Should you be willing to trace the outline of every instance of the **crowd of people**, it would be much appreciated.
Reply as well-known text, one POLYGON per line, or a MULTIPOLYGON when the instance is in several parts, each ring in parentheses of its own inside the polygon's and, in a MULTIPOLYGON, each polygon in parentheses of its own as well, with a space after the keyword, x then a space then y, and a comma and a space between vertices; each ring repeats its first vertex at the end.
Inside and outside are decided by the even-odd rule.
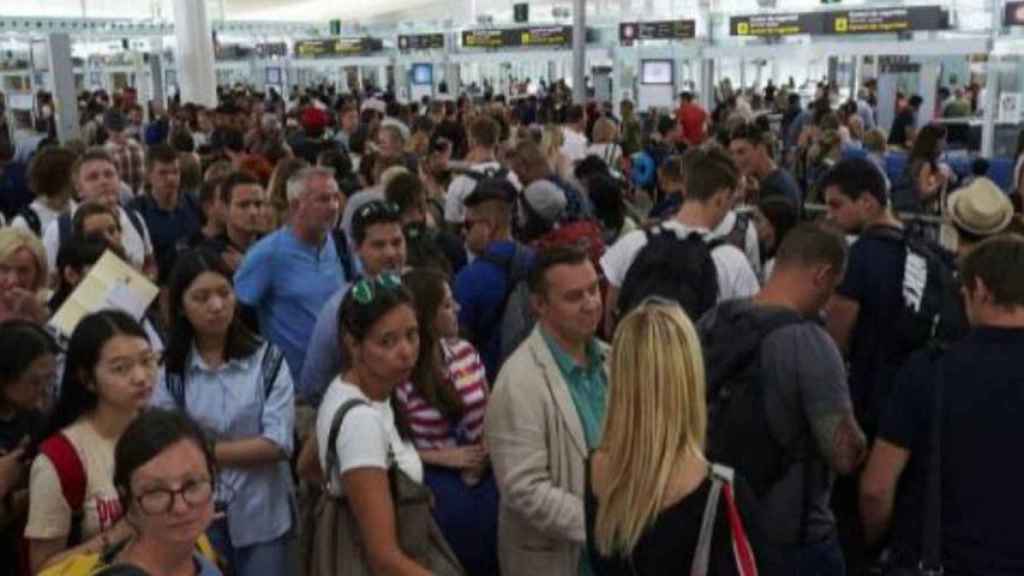
MULTIPOLYGON (((403 104, 384 91, 342 95, 327 87, 296 89, 290 100, 238 86, 220 90, 217 108, 175 102, 146 121, 133 91, 83 93, 80 140, 0 134, 0 477, 0 541, 7 574, 289 575, 293 574, 646 575, 690 573, 737 576, 938 573, 999 576, 1024 573, 1013 522, 1024 501, 1013 496, 1024 472, 1008 460, 995 467, 994 446, 1021 431, 1024 400, 1013 359, 1024 329, 1024 229, 1012 197, 979 171, 961 178, 944 163, 945 129, 920 110, 920 97, 902 98, 891 133, 877 126, 872 84, 844 103, 826 83, 805 107, 790 86, 736 92, 724 83, 710 114, 686 91, 676 111, 637 112, 633 103, 576 105, 557 82, 541 95, 458 97, 403 104), (160 292, 143 314, 117 305, 87 314, 67 335, 50 321, 107 253, 148 277, 160 292), (890 175, 882 158, 888 145, 908 150, 905 172, 890 175), (922 212, 938 217, 934 230, 911 221, 922 212)), ((952 88, 937 115, 971 114, 971 90, 952 88)))

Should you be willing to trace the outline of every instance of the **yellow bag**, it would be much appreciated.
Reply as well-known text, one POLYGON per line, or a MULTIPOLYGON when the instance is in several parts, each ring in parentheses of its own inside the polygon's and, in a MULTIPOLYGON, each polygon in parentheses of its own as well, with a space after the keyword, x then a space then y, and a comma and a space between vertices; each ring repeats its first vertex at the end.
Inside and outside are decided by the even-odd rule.
MULTIPOLYGON (((101 553, 97 552, 76 554, 68 557, 55 564, 41 570, 36 576, 93 576, 109 566, 113 560, 127 544, 127 539, 126 541, 113 545, 101 553)), ((206 535, 202 534, 196 542, 196 549, 199 554, 209 560, 215 565, 220 566, 216 552, 206 535)))

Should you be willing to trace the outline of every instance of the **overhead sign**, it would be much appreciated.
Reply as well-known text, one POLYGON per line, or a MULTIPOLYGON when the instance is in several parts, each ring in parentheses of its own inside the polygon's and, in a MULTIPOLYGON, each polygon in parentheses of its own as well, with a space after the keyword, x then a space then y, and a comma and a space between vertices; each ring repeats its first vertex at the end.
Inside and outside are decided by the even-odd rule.
POLYGON ((566 47, 572 45, 572 26, 548 26, 546 27, 534 27, 511 29, 483 29, 462 31, 462 46, 468 48, 496 48, 544 46, 549 47, 566 47))
POLYGON ((940 30, 949 28, 948 12, 940 6, 912 6, 895 8, 841 10, 799 13, 770 13, 730 17, 730 33, 734 36, 765 37, 777 37, 799 35, 857 35, 940 30))
POLYGON ((639 40, 687 40, 696 38, 696 20, 681 19, 677 20, 641 22, 624 22, 619 25, 619 38, 622 45, 628 46, 639 40))
POLYGON ((275 57, 286 57, 288 54, 288 47, 286 42, 271 42, 267 43, 256 43, 256 51, 257 55, 264 58, 275 57))
POLYGON ((910 7, 854 10, 826 12, 824 34, 833 35, 891 33, 938 30, 947 29, 949 24, 948 13, 939 6, 914 6, 910 7))
POLYGON ((762 14, 735 16, 730 18, 730 34, 734 36, 765 37, 777 37, 821 33, 823 20, 820 13, 772 13, 770 14, 762 14))
POLYGON ((1004 26, 1024 26, 1024 1, 1008 1, 1005 6, 1004 19, 1004 26))
POLYGON ((423 50, 444 49, 444 34, 438 33, 430 34, 398 35, 398 46, 399 50, 423 50))
POLYGON ((383 46, 381 40, 377 39, 365 38, 346 38, 303 40, 297 41, 295 45, 295 56, 304 58, 350 56, 359 55, 381 50, 383 46))

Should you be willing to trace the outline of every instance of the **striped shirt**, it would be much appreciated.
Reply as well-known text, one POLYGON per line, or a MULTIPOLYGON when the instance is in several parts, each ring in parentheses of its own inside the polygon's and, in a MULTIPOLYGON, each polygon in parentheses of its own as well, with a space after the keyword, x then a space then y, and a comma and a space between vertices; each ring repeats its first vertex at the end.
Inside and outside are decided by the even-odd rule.
POLYGON ((483 432, 483 423, 489 391, 484 368, 476 349, 466 340, 454 339, 441 342, 446 377, 453 383, 463 406, 463 413, 459 422, 451 422, 435 407, 429 404, 410 381, 396 388, 397 400, 408 421, 416 448, 422 450, 428 450, 475 444, 481 440, 483 432))

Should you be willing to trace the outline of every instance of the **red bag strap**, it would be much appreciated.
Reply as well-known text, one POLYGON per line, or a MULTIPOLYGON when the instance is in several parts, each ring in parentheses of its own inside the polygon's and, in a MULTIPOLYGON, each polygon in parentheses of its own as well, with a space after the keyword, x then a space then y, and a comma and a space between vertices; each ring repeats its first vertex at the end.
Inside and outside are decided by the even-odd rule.
POLYGON ((732 537, 734 556, 736 560, 739 576, 758 576, 758 571, 753 550, 743 525, 742 519, 736 506, 732 483, 725 483, 722 488, 727 507, 727 513, 732 537))
POLYGON ((46 456, 51 462, 56 470, 64 497, 72 511, 73 515, 81 512, 84 505, 86 486, 86 475, 84 466, 74 446, 65 434, 59 432, 46 439, 40 446, 40 453, 46 456))

